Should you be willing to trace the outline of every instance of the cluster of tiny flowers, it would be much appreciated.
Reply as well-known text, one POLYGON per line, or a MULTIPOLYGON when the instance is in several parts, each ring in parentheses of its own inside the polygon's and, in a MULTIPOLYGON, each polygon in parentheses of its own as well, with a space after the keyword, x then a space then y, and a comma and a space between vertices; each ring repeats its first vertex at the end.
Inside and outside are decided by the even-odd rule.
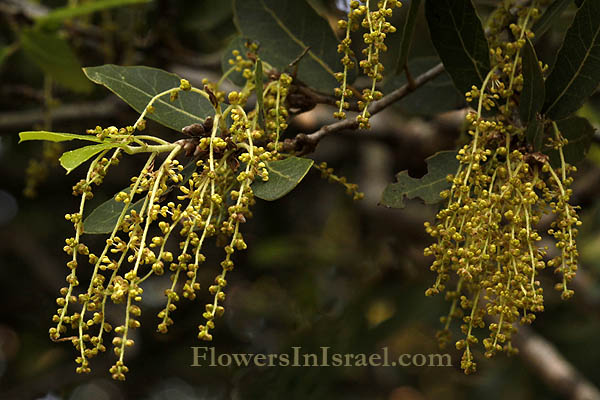
POLYGON ((391 17, 393 8, 402 6, 398 0, 380 0, 377 5, 377 10, 370 11, 370 0, 355 1, 350 2, 350 10, 348 14, 348 20, 341 20, 337 22, 340 29, 345 29, 346 33, 344 38, 338 46, 338 52, 343 55, 341 61, 344 67, 343 72, 336 73, 336 78, 340 83, 340 87, 335 89, 335 95, 340 98, 336 103, 338 107, 338 111, 334 113, 334 117, 341 119, 347 118, 344 110, 350 109, 350 105, 346 99, 352 97, 352 91, 349 87, 347 80, 349 71, 354 68, 355 64, 353 60, 354 54, 351 48, 351 32, 356 31, 361 27, 366 30, 362 37, 366 46, 362 51, 364 58, 358 63, 363 73, 371 79, 371 87, 362 90, 362 99, 358 101, 358 107, 361 112, 357 117, 360 129, 366 129, 370 128, 368 107, 373 101, 378 100, 382 97, 382 93, 376 89, 376 84, 383 79, 384 67, 380 60, 381 53, 387 51, 387 47, 384 42, 388 33, 395 33, 396 28, 387 21, 391 17))
MULTIPOLYGON (((230 70, 224 74, 224 78, 234 71, 242 74, 246 80, 250 81, 253 76, 253 70, 254 62, 249 58, 242 55, 239 50, 233 50, 232 53, 233 58, 228 59, 228 64, 232 66, 230 70)), ((248 50, 248 54, 252 56, 256 53, 258 49, 258 45, 253 42, 248 42, 244 44, 248 50)))
MULTIPOLYGON (((73 194, 81 198, 78 212, 65 215, 75 228, 75 235, 67 239, 64 250, 72 259, 66 264, 70 272, 56 302, 59 307, 52 319, 56 325, 49 330, 52 341, 72 341, 77 351, 77 373, 90 372, 89 359, 106 350, 106 335, 113 334, 112 344, 117 360, 110 369, 113 379, 124 380, 128 369, 125 363, 126 349, 134 345, 133 330, 139 328, 145 282, 152 277, 170 273, 170 284, 164 289, 165 305, 158 313, 157 332, 167 333, 181 297, 194 301, 199 290, 198 271, 207 261, 204 252, 209 241, 224 249, 219 271, 208 291, 212 298, 204 307, 204 322, 198 326, 198 339, 211 340, 217 318, 223 315, 227 274, 234 269, 233 253, 248 248, 240 228, 252 215, 251 208, 255 203, 252 182, 269 180, 268 162, 284 159, 287 155, 278 153, 279 134, 286 130, 289 117, 287 99, 293 78, 266 65, 268 81, 263 92, 264 111, 258 106, 246 113, 247 102, 256 89, 256 45, 248 44, 249 53, 247 60, 234 50, 231 71, 241 71, 246 81, 241 90, 227 93, 219 91, 219 83, 203 82, 204 89, 195 88, 183 78, 178 86, 160 93, 152 98, 133 126, 90 129, 86 132, 104 142, 118 142, 114 149, 101 152, 93 159, 86 176, 73 187, 73 194), (129 187, 114 196, 117 212, 99 255, 94 254, 81 240, 90 227, 83 224, 86 203, 93 198, 92 184, 101 184, 110 166, 117 165, 122 153, 135 154, 150 154, 138 175, 132 177, 129 187), (154 103, 164 95, 174 102, 182 91, 199 93, 213 104, 215 113, 201 122, 182 128, 183 137, 172 144, 154 136, 136 134, 146 128, 145 117, 155 112, 154 103), (107 307, 123 305, 123 321, 114 327, 106 319, 107 307), (83 286, 78 277, 83 257, 87 258, 92 275, 83 286), (185 167, 178 159, 191 158, 185 167), (69 327, 75 332, 72 336, 66 336, 69 327)), ((336 176, 325 165, 322 170, 331 180, 341 183, 356 198, 362 197, 357 187, 336 176)))
POLYGON ((287 129, 287 123, 289 115, 286 105, 287 98, 292 81, 292 77, 285 73, 281 73, 277 79, 269 83, 265 90, 264 103, 266 117, 265 124, 265 130, 268 138, 272 144, 270 150, 274 150, 279 140, 281 133, 287 129))
MULTIPOLYGON (((222 315, 226 272, 233 269, 232 255, 237 250, 243 250, 247 247, 239 227, 252 215, 250 208, 255 202, 251 187, 254 179, 268 180, 267 162, 280 156, 275 152, 255 143, 265 135, 242 109, 250 93, 230 92, 230 106, 224 111, 216 108, 216 114, 202 123, 184 128, 183 133, 190 136, 171 144, 150 136, 134 135, 134 131, 144 129, 143 116, 153 112, 152 100, 133 127, 97 129, 87 131, 101 140, 123 141, 125 151, 131 153, 151 153, 138 176, 132 177, 130 187, 116 194, 113 201, 124 204, 100 254, 95 256, 81 240, 86 228, 83 224, 85 203, 93 198, 92 183, 100 185, 110 166, 117 164, 122 148, 115 150, 112 157, 104 157, 108 150, 99 154, 90 165, 87 176, 73 187, 73 194, 81 198, 79 212, 65 215, 75 228, 75 235, 66 240, 65 252, 73 258, 66 265, 71 270, 66 280, 68 285, 60 290, 61 296, 56 300, 59 308, 53 318, 56 326, 50 329, 50 336, 54 341, 71 340, 78 352, 78 373, 90 372, 89 359, 106 350, 106 334, 115 333, 112 342, 117 360, 110 370, 114 379, 123 380, 128 369, 124 359, 126 349, 134 344, 131 330, 140 327, 141 304, 144 282, 151 277, 171 272, 171 283, 164 291, 166 305, 158 314, 157 332, 166 333, 173 322, 173 313, 181 296, 193 301, 200 287, 196 272, 206 260, 203 249, 210 238, 214 237, 217 244, 223 243, 224 255, 220 272, 208 290, 215 297, 206 307, 206 323, 200 326, 199 338, 210 341, 215 318, 222 315), (111 304, 124 304, 124 321, 114 328, 106 319, 106 308, 111 304), (92 270, 90 279, 82 289, 77 270, 85 256, 92 270), (176 159, 183 153, 195 158, 185 167, 176 159), (64 337, 68 328, 74 329, 75 335, 64 337), (159 164, 160 152, 169 152, 159 164), (225 123, 228 115, 233 122, 229 128, 225 123), (173 251, 173 239, 178 242, 177 251, 173 251)), ((217 86, 205 82, 205 91, 193 88, 186 80, 182 80, 180 87, 164 92, 174 102, 179 91, 198 91, 209 97, 217 92, 217 86)), ((283 84, 290 84, 284 77, 283 84)))
POLYGON ((538 279, 539 273, 548 266, 561 276, 561 282, 555 285, 565 300, 574 294, 567 286, 576 271, 578 254, 575 240, 580 222, 574 207, 570 202, 573 167, 565 162, 562 148, 567 143, 554 123, 554 138, 546 140, 546 150, 552 149, 560 155, 560 165, 551 165, 546 154, 533 152, 524 135, 524 128, 514 112, 523 83, 520 55, 524 37, 532 37, 528 28, 538 13, 536 8, 522 7, 518 12, 520 26, 512 24, 508 27, 517 39, 508 42, 497 40, 497 47, 491 51, 493 67, 480 88, 476 87, 466 94, 467 100, 476 104, 476 111, 469 112, 466 118, 471 141, 458 152, 459 168, 456 174, 448 176, 451 188, 440 193, 446 204, 437 214, 435 223, 425 223, 426 231, 437 241, 425 249, 425 255, 435 257, 430 269, 438 275, 433 286, 426 291, 426 295, 436 295, 445 290, 445 297, 451 304, 448 314, 440 318, 444 328, 437 334, 441 346, 451 341, 451 322, 458 319, 464 338, 455 342, 456 349, 463 350, 461 365, 466 374, 476 371, 473 350, 479 340, 476 331, 487 326, 490 335, 482 340, 486 358, 500 352, 513 353, 517 351, 510 342, 516 323, 533 323, 536 314, 544 310, 543 290, 538 279), (536 227, 543 215, 550 210, 555 218, 547 233, 555 238, 558 255, 546 262, 548 247, 540 246, 541 236, 536 227), (446 289, 450 281, 456 285, 454 289, 446 289))

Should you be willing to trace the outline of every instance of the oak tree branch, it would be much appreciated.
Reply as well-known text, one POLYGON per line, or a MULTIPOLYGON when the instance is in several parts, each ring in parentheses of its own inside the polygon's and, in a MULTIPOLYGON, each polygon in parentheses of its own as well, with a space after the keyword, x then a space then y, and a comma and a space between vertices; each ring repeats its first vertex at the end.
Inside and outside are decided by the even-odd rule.
MULTIPOLYGON (((341 130, 352 129, 357 129, 359 125, 356 119, 346 119, 322 127, 318 130, 310 134, 299 133, 292 139, 287 139, 284 143, 284 149, 290 151, 298 151, 301 155, 312 152, 321 139, 327 135, 341 130)), ((421 86, 432 80, 444 72, 444 67, 441 63, 415 78, 412 82, 406 84, 385 96, 378 101, 372 103, 368 110, 372 116, 385 109, 395 102, 403 98, 421 86)))

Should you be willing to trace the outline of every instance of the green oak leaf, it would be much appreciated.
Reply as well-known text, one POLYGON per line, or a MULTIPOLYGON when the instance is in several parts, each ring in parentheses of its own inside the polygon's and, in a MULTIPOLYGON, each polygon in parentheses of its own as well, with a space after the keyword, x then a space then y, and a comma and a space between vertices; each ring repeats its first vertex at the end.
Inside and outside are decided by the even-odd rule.
POLYGON ((405 20, 402 32, 402 37, 400 46, 400 50, 396 67, 396 73, 401 74, 406 66, 416 23, 421 2, 421 0, 412 0, 409 5, 409 10, 405 20))
POLYGON ((381 199, 380 204, 391 208, 405 208, 404 198, 412 199, 418 197, 424 200, 425 204, 434 204, 441 201, 440 192, 450 187, 451 183, 447 182, 447 175, 451 174, 455 174, 460 162, 456 159, 457 151, 442 151, 426 159, 428 167, 428 173, 420 178, 413 178, 409 176, 407 171, 401 171, 396 176, 397 182, 389 184, 384 191, 381 199))
POLYGON ((260 45, 259 56, 266 62, 282 72, 308 48, 308 51, 297 64, 297 78, 308 86, 324 93, 330 93, 338 84, 333 74, 343 70, 339 55, 336 50, 338 42, 327 21, 323 18, 304 0, 234 0, 234 12, 235 22, 242 35, 257 41, 260 45))
POLYGON ((527 124, 525 135, 527 142, 532 145, 534 151, 541 151, 543 147, 544 137, 544 121, 537 118, 535 118, 527 124))
POLYGON ((315 161, 311 159, 292 156, 282 160, 274 161, 267 163, 267 168, 269 172, 269 180, 265 182, 257 179, 251 186, 255 196, 258 198, 269 201, 276 200, 284 196, 294 189, 309 171, 315 161))
POLYGON ((519 108, 519 112, 522 123, 525 125, 536 119, 544 104, 545 90, 544 81, 541 68, 533 46, 528 39, 522 49, 522 63, 523 87, 520 98, 519 108))
POLYGON ((578 10, 572 23, 567 32, 553 68, 545 83, 546 93, 545 105, 543 110, 547 117, 556 120, 564 119, 580 108, 586 100, 595 90, 600 82, 600 0, 585 0, 578 10))
POLYGON ((472 85, 480 87, 490 69, 489 48, 481 23, 471 0, 428 0, 425 5, 426 17, 432 41, 447 71, 452 78, 457 89, 463 94, 471 90, 472 85))
POLYGON ((66 40, 54 33, 42 32, 31 29, 25 29, 20 32, 20 43, 27 57, 33 61, 43 72, 47 74, 59 84, 76 92, 87 93, 91 91, 93 86, 85 77, 81 70, 81 65, 77 57, 66 40))
POLYGON ((101 142, 103 141, 93 135, 83 135, 67 133, 61 133, 45 131, 25 131, 19 133, 20 140, 19 143, 26 141, 37 140, 41 140, 55 142, 60 142, 74 140, 83 140, 97 142, 101 142))
POLYGON ((69 173, 80 165, 88 160, 95 155, 105 150, 109 150, 109 149, 122 146, 122 143, 102 143, 98 144, 85 146, 71 151, 63 153, 59 160, 60 164, 66 169, 67 173, 69 173))
MULTIPOLYGON (((132 107, 139 113, 143 112, 150 101, 155 95, 173 88, 179 88, 181 78, 174 74, 155 68, 140 66, 125 67, 108 64, 100 66, 84 68, 84 72, 89 79, 95 83, 105 86, 132 107)), ((153 103, 154 113, 149 113, 145 116, 167 127, 179 131, 185 127, 197 123, 202 123, 207 116, 213 115, 215 111, 210 101, 200 94, 189 91, 180 91, 176 100, 171 102, 168 93, 153 103)))

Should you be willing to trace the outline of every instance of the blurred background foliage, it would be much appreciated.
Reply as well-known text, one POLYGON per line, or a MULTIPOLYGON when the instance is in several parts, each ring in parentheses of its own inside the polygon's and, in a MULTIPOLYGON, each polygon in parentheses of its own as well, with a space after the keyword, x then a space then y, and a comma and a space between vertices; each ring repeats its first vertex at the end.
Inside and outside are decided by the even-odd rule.
MULTIPOLYGON (((195 302, 182 301, 169 335, 155 333, 156 314, 162 307, 164 288, 155 280, 145 288, 145 310, 128 360, 131 372, 123 384, 111 381, 107 370, 114 356, 109 352, 93 360, 91 375, 75 375, 72 345, 51 343, 47 334, 57 295, 67 271, 62 247, 73 226, 61 217, 77 206, 70 190, 83 171, 66 176, 55 160, 56 148, 39 144, 16 145, 18 131, 39 128, 78 133, 96 126, 127 126, 137 119, 135 113, 107 91, 81 80, 79 67, 109 63, 153 66, 177 73, 198 85, 202 78, 219 79, 223 49, 236 34, 231 0, 158 0, 128 4, 62 20, 38 22, 53 9, 70 5, 89 5, 95 1, 47 1, 1 0, 0 9, 0 399, 282 399, 513 399, 559 399, 559 395, 518 357, 485 360, 481 354, 478 374, 466 377, 459 369, 459 352, 449 349, 455 367, 256 368, 192 367, 192 346, 205 346, 195 336, 208 295, 205 289, 195 302), (28 171, 43 180, 24 196, 28 171)), ((429 240, 423 232, 423 222, 432 220, 437 208, 411 200, 405 210, 390 210, 377 206, 382 190, 396 172, 406 169, 416 178, 426 172, 424 159, 437 151, 454 148, 464 139, 462 129, 464 102, 444 75, 372 120, 372 132, 346 132, 326 138, 311 157, 329 163, 340 174, 359 184, 366 195, 362 202, 352 202, 340 187, 326 183, 313 171, 293 193, 274 203, 260 202, 246 228, 248 251, 236 255, 239 264, 231 278, 225 316, 216 329, 212 344, 218 353, 282 353, 300 345, 303 352, 318 352, 321 345, 341 353, 377 353, 386 345, 392 355, 439 352, 435 339, 439 318, 449 307, 441 298, 424 298, 424 291, 433 278, 422 250, 429 240)), ((562 302, 546 275, 546 311, 540 315, 533 328, 550 342, 589 380, 600 386, 600 201, 600 147, 594 143, 576 178, 574 193, 584 224, 580 237, 582 258, 573 301, 562 302)), ((409 59, 414 74, 438 61, 423 18, 420 14, 409 59)), ((539 42, 540 58, 550 65, 575 9, 572 5, 539 42)), ((117 173, 110 174, 94 200, 98 205, 120 189, 142 160, 124 159, 117 173)), ((293 119, 288 134, 313 131, 332 121, 330 108, 318 107, 293 119)), ((334 25, 344 1, 311 0, 312 5, 334 25)), ((595 96, 580 112, 600 127, 600 96, 595 96)), ((150 131, 172 141, 178 134, 149 121, 150 131)), ((394 66, 399 40, 392 38, 385 65, 394 66)), ((475 1, 482 19, 493 9, 496 1, 475 1)), ((215 272, 207 268, 199 280, 206 289, 215 272)), ((400 75, 384 82, 387 89, 403 84, 400 75)), ((394 16, 396 26, 402 26, 408 6, 394 16)))

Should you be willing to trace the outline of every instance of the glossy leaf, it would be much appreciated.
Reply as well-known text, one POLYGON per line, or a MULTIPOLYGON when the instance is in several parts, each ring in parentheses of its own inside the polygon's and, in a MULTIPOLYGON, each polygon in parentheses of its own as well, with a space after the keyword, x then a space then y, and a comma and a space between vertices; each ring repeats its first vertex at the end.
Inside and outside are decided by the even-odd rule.
MULTIPOLYGON (((114 197, 106 201, 94 209, 87 218, 85 218, 83 223, 84 229, 84 233, 89 234, 107 234, 112 232, 125 206, 124 202, 117 202, 114 197)), ((144 199, 143 198, 132 204, 127 204, 128 207, 126 212, 133 210, 139 213, 143 205, 144 199)), ((123 192, 129 193, 131 188, 127 187, 123 192)))
POLYGON ((528 124, 536 119, 538 114, 540 113, 544 104, 545 92, 544 81, 541 68, 532 44, 528 39, 522 49, 522 63, 523 87, 520 98, 519 108, 519 112, 521 120, 524 125, 528 124))
POLYGON ((59 160, 60 164, 67 170, 67 174, 92 157, 101 152, 112 148, 121 146, 121 143, 99 143, 101 144, 90 145, 86 146, 70 151, 63 153, 59 160))
POLYGON ((99 11, 117 7, 150 2, 152 0, 96 0, 92 2, 86 2, 73 7, 68 6, 57 8, 47 14, 42 16, 36 20, 36 25, 40 26, 43 25, 61 22, 67 19, 88 14, 99 11))
POLYGON ((67 133, 61 133, 45 131, 25 131, 19 133, 20 143, 24 141, 37 140, 41 140, 55 142, 60 142, 74 140, 83 140, 96 142, 100 142, 102 141, 93 135, 83 135, 67 133))
POLYGON ((67 42, 57 34, 37 31, 37 30, 26 29, 21 31, 20 36, 20 42, 23 49, 28 58, 32 60, 39 68, 51 77, 59 84, 74 91, 84 93, 90 92, 93 86, 85 77, 81 70, 81 65, 77 57, 67 42))
MULTIPOLYGON (((443 73, 393 105, 393 107, 398 109, 407 114, 414 115, 431 116, 443 112, 460 108, 465 105, 465 98, 455 87, 449 75, 445 71, 443 73)), ((421 58, 414 58, 408 62, 408 69, 414 77, 432 68, 440 62, 439 58, 435 57, 425 57, 421 58)), ((406 77, 404 73, 388 77, 383 86, 384 92, 388 93, 402 86, 407 83, 406 77)))
POLYGON ((559 18, 562 14, 565 9, 571 4, 572 0, 554 0, 547 8, 540 18, 533 24, 532 30, 535 34, 534 41, 540 38, 559 18))
MULTIPOLYGON (((556 122, 559 130, 563 136, 568 140, 568 144, 563 148, 563 152, 566 162, 570 164, 575 165, 582 161, 586 156, 589 149, 594 132, 594 128, 586 118, 576 116, 565 119, 556 122)), ((548 153, 550 157, 550 164, 555 167, 560 167, 560 159, 558 151, 551 149, 548 153)))
POLYGON ((310 159, 292 156, 283 160, 270 162, 266 165, 269 172, 269 180, 264 182, 258 179, 252 184, 254 195, 258 198, 269 201, 276 200, 284 196, 294 189, 309 171, 314 162, 310 159))
POLYGON ((235 22, 241 34, 259 42, 260 46, 259 54, 262 59, 281 71, 285 70, 291 62, 296 59, 309 47, 308 51, 297 64, 297 78, 309 86, 324 93, 330 93, 338 84, 333 73, 343 70, 337 51, 338 42, 326 20, 319 15, 305 0, 234 0, 234 7, 235 22))
POLYGON ((578 10, 572 24, 568 30, 552 71, 546 80, 546 99, 544 107, 545 114, 550 118, 556 120, 565 118, 580 108, 586 100, 595 90, 600 82, 600 1, 594 0, 585 0, 578 10))
POLYGON ((480 20, 470 0, 428 0, 425 7, 427 20, 433 43, 446 69, 458 90, 463 94, 470 90, 473 85, 480 87, 490 69, 489 48, 480 20))
MULTIPOLYGON (((84 68, 84 72, 91 81, 106 87, 122 99, 139 113, 143 111, 154 96, 166 90, 179 87, 181 78, 176 75, 159 69, 142 66, 125 67, 108 64, 101 66, 84 68)), ((214 109, 209 101, 198 93, 181 91, 176 100, 171 102, 168 94, 164 95, 153 103, 155 111, 147 114, 147 118, 152 119, 161 124, 178 131, 195 123, 202 123, 206 117, 214 114, 214 109)))
POLYGON ((427 204, 434 204, 441 201, 440 192, 450 187, 451 183, 448 182, 446 178, 448 174, 455 174, 460 162, 456 159, 457 151, 442 151, 426 159, 428 167, 428 173, 421 178, 411 178, 406 170, 396 174, 397 182, 388 185, 384 191, 380 204, 392 208, 405 208, 404 198, 408 199, 421 198, 427 204))
POLYGON ((419 9, 420 8, 421 0, 412 0, 409 5, 408 13, 404 22, 400 47, 400 51, 396 69, 396 73, 400 74, 406 66, 410 50, 419 9))

